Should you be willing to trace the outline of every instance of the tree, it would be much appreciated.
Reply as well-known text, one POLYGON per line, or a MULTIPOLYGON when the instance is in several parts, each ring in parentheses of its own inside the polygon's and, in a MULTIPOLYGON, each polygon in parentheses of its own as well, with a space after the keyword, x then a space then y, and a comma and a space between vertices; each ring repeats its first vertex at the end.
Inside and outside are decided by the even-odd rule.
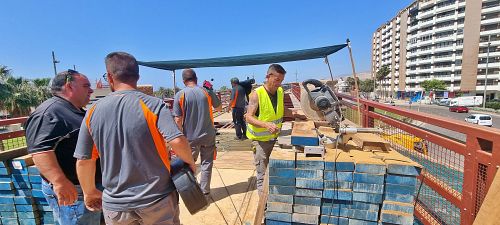
POLYGON ((221 92, 229 90, 230 89, 226 86, 222 86, 219 90, 221 92))
MULTIPOLYGON (((154 95, 159 98, 173 98, 174 96, 174 92, 173 88, 169 88, 161 87, 156 91, 154 91, 154 95)), ((176 93, 180 91, 180 88, 176 87, 176 93)))
POLYGON ((385 86, 383 84, 383 80, 389 75, 391 71, 388 66, 383 66, 377 71, 376 76, 376 78, 377 80, 383 88, 384 96, 385 98, 385 86))
POLYGON ((433 80, 426 80, 422 82, 421 83, 421 87, 426 91, 442 90, 446 90, 447 85, 446 84, 444 81, 435 79, 431 79, 433 80))
MULTIPOLYGON (((349 86, 351 90, 354 90, 355 88, 355 79, 352 77, 347 77, 346 80, 346 82, 349 86)), ((359 78, 357 78, 358 84, 359 85, 360 83, 359 78)))
POLYGON ((361 81, 359 85, 361 87, 359 87, 361 92, 373 92, 374 90, 374 81, 371 79, 368 79, 361 81))
POLYGON ((0 97, 2 100, 0 103, 0 110, 4 110, 11 114, 14 117, 25 116, 29 115, 32 107, 35 107, 50 97, 49 87, 48 86, 50 78, 45 78, 30 80, 20 77, 13 77, 11 74, 11 70, 4 66, 0 66, 0 97))

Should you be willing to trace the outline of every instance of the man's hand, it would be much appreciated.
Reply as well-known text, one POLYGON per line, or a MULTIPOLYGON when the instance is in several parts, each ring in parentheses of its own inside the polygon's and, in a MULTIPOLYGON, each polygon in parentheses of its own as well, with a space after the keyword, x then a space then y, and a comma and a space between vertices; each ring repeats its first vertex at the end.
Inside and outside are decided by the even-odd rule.
POLYGON ((68 180, 66 179, 60 182, 55 182, 53 185, 53 189, 56 196, 58 200, 58 204, 61 205, 66 206, 74 204, 75 202, 78 198, 78 194, 76 189, 73 183, 72 183, 68 180))
POLYGON ((267 125, 266 127, 268 131, 272 134, 276 133, 280 131, 280 129, 276 124, 269 122, 265 125, 267 125))
POLYGON ((97 189, 93 189, 87 193, 84 193, 84 202, 87 209, 91 211, 100 211, 102 208, 102 192, 97 189))

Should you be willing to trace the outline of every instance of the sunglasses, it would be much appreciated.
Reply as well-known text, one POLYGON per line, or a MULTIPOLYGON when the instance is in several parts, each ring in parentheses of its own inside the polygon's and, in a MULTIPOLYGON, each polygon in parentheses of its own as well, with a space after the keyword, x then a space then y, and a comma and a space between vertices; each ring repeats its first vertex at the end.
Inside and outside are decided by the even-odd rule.
POLYGON ((104 73, 102 76, 104 80, 104 81, 108 82, 107 73, 104 73))
POLYGON ((68 83, 72 81, 73 81, 73 76, 77 74, 79 74, 79 72, 74 70, 69 69, 67 70, 66 79, 66 83, 68 83))

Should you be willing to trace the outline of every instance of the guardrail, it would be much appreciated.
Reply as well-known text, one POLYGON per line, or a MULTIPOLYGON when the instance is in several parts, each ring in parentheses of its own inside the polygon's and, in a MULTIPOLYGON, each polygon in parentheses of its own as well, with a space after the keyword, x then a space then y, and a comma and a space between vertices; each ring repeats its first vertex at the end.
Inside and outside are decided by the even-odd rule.
MULTIPOLYGON (((483 127, 438 116, 408 110, 368 100, 360 99, 361 109, 361 120, 358 119, 357 106, 355 98, 349 95, 339 94, 345 107, 344 115, 347 119, 363 127, 381 127, 384 131, 382 137, 389 141, 394 149, 406 156, 419 163, 425 168, 419 179, 423 183, 419 192, 415 205, 415 216, 425 224, 459 224, 464 225, 472 224, 478 212, 490 185, 500 165, 500 140, 500 130, 493 128, 483 127), (442 130, 447 130, 465 135, 465 140, 457 140, 443 134, 442 130), (433 131, 432 127, 437 127, 440 132, 433 131), (421 125, 426 124, 426 129, 421 125)), ((298 95, 300 97, 300 87, 298 95)))
MULTIPOLYGON (((17 129, 13 131, 8 131, 0 132, 0 152, 23 147, 26 147, 25 134, 25 133, 24 129, 17 129)), ((17 118, 7 119, 0 120, 0 127, 4 128, 6 130, 12 126, 17 124, 21 128, 23 123, 27 120, 28 117, 21 117, 17 118)))

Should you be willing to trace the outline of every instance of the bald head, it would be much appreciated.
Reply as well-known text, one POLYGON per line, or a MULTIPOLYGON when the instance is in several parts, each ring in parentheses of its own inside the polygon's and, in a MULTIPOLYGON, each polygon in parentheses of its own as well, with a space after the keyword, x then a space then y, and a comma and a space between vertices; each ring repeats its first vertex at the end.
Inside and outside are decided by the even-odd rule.
POLYGON ((135 58, 131 55, 127 53, 123 52, 112 52, 106 56, 105 61, 107 73, 111 75, 114 80, 124 83, 137 83, 139 76, 139 69, 138 64, 135 58))
POLYGON ((197 82, 197 77, 196 73, 193 69, 189 68, 184 70, 183 69, 182 76, 183 82, 197 82))

